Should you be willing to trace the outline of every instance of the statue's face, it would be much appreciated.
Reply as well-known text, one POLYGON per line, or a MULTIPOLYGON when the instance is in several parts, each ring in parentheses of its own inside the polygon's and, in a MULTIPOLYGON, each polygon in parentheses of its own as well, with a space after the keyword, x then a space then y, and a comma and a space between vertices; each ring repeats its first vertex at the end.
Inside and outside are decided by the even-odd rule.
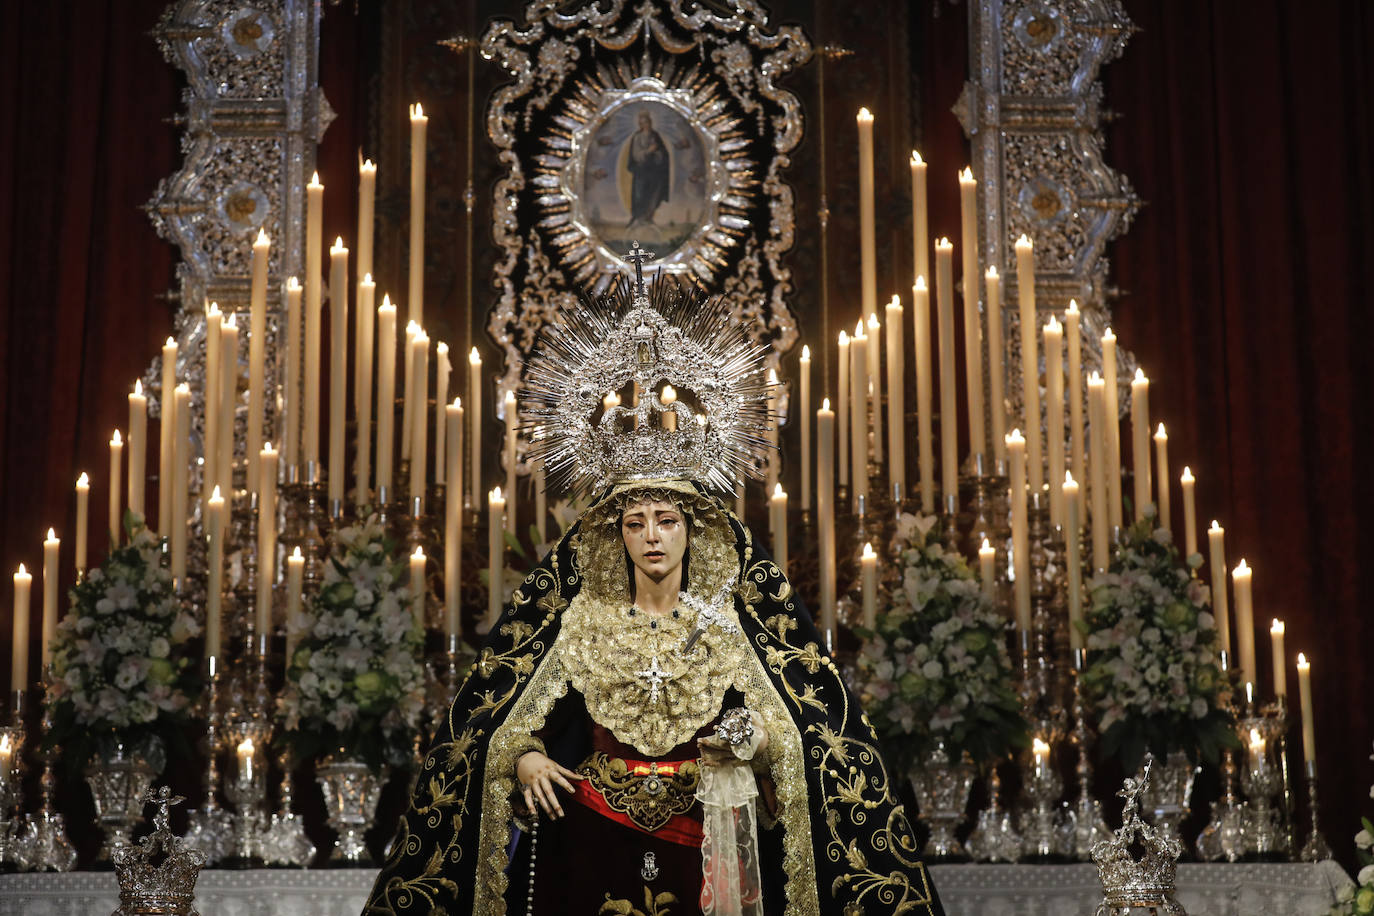
POLYGON ((680 570, 688 542, 688 530, 683 513, 669 501, 645 501, 628 506, 622 515, 621 528, 623 539, 631 560, 637 569, 656 583, 680 570))
POLYGON ((653 125, 652 119, 649 113, 645 112, 641 112, 638 116, 638 124, 641 130, 646 130, 651 129, 653 125))

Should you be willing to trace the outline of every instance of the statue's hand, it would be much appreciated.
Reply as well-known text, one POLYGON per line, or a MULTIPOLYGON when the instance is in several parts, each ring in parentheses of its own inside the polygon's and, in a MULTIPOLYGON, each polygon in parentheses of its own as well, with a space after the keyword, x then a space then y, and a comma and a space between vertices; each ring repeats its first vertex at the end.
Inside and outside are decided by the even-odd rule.
POLYGON ((560 765, 540 751, 529 751, 520 758, 516 766, 517 777, 521 785, 525 803, 528 810, 535 811, 535 799, 543 810, 552 818, 556 819, 565 815, 554 790, 555 784, 572 794, 575 790, 569 780, 579 781, 587 778, 560 765))

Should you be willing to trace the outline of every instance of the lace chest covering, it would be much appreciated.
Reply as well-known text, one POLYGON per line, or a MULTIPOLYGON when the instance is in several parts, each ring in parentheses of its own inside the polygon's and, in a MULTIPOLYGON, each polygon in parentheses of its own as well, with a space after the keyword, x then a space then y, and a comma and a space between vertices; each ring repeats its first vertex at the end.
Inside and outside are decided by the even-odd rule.
POLYGON ((621 605, 600 602, 578 595, 564 613, 559 642, 571 685, 583 695, 591 718, 648 757, 656 757, 689 740, 718 714, 725 693, 743 673, 748 650, 732 607, 726 606, 723 621, 709 626, 686 656, 680 652, 697 625, 698 612, 685 604, 678 606, 678 616, 656 616, 621 605))

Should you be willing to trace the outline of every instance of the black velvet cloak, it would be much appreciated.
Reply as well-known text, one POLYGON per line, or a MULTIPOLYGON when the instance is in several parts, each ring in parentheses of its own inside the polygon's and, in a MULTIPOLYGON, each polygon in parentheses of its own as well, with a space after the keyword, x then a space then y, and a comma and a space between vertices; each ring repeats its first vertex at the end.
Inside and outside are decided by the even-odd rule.
MULTIPOLYGON (((782 841, 787 916, 906 914, 944 916, 893 782, 877 750, 877 738, 803 606, 779 568, 753 544, 750 532, 716 498, 693 492, 695 500, 730 529, 738 561, 733 597, 741 628, 758 663, 754 689, 744 691, 751 709, 762 707, 768 720, 782 841)), ((453 702, 418 775, 410 806, 364 910, 364 916, 387 914, 498 914, 507 911, 503 897, 508 882, 521 887, 525 875, 508 875, 514 764, 557 697, 564 695, 554 649, 563 612, 584 584, 577 554, 584 515, 515 592, 453 702)))

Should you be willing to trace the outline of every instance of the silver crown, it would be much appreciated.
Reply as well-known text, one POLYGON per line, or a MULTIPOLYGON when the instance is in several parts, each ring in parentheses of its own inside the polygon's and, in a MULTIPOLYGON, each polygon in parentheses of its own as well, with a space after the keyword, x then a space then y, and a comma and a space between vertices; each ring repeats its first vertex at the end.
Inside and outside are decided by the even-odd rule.
POLYGON ((550 483, 581 491, 634 480, 692 479, 720 491, 730 491, 743 475, 758 475, 758 459, 769 445, 765 439, 769 385, 763 376, 764 347, 749 341, 720 299, 708 299, 701 290, 660 275, 650 286, 643 283, 642 262, 653 257, 636 243, 625 259, 635 265, 633 285, 623 277, 610 295, 565 314, 561 325, 551 325, 527 368, 527 385, 522 394, 532 442, 531 457, 543 459, 550 483))
POLYGON ((158 809, 153 819, 154 831, 134 846, 118 846, 113 856, 120 892, 120 906, 111 916, 133 916, 137 914, 164 914, 168 916, 197 916, 193 906, 197 878, 206 861, 205 854, 184 844, 183 840, 172 832, 169 825, 169 806, 185 800, 179 796, 172 796, 167 786, 155 790, 151 788, 145 793, 144 802, 157 805, 158 809))
POLYGON ((1112 838, 1093 845, 1091 856, 1097 866, 1106 897, 1095 912, 1097 916, 1125 916, 1134 908, 1143 908, 1161 916, 1186 916, 1185 910, 1174 898, 1176 886, 1176 863, 1183 849, 1179 840, 1143 821, 1140 815, 1139 798, 1149 778, 1153 757, 1147 754, 1142 775, 1138 778, 1128 777, 1118 795, 1126 800, 1123 810, 1123 823, 1112 838), (1138 858, 1131 850, 1143 850, 1138 858))

